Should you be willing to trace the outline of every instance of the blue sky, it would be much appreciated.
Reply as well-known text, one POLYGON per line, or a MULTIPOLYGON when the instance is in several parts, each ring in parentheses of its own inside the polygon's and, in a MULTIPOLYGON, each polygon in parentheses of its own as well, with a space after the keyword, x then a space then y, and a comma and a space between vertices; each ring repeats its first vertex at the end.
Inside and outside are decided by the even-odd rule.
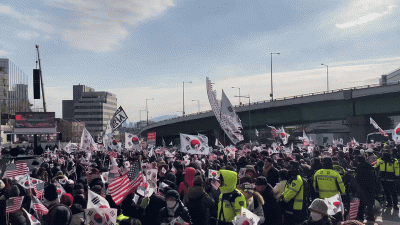
MULTIPOLYGON (((80 83, 101 90, 105 90, 117 94, 118 101, 126 110, 131 121, 139 120, 139 110, 145 109, 145 98, 154 98, 149 104, 149 116, 154 117, 169 114, 179 114, 182 109, 182 81, 194 83, 185 85, 185 109, 187 113, 197 112, 197 102, 190 100, 200 100, 201 110, 210 110, 204 81, 207 75, 214 82, 219 95, 222 87, 233 103, 238 104, 237 91, 232 86, 241 87, 241 95, 250 94, 252 101, 269 100, 271 51, 281 55, 273 55, 273 70, 274 96, 278 98, 326 90, 326 69, 321 63, 329 65, 329 77, 330 89, 335 89, 377 83, 380 76, 400 67, 399 45, 400 3, 395 0, 332 0, 328 1, 294 0, 273 1, 257 0, 236 1, 218 0, 149 0, 145 1, 129 0, 100 1, 90 0, 58 0, 26 1, 4 0, 0 4, 0 56, 6 56, 28 74, 35 68, 36 54, 35 44, 39 45, 49 111, 55 111, 57 116, 61 118, 61 99, 72 99, 72 85, 80 83)), ((34 105, 41 106, 37 100, 34 105)))

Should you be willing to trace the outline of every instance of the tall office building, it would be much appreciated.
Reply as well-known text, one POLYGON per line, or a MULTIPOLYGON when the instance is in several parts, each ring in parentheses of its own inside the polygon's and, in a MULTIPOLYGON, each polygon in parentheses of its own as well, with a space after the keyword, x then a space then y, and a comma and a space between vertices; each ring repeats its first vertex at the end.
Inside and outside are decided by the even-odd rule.
POLYGON ((114 114, 117 109, 117 100, 116 95, 108 92, 102 92, 96 91, 92 88, 88 87, 84 85, 73 85, 73 100, 62 100, 63 119, 72 119, 86 123, 86 128, 91 134, 95 139, 102 136, 106 128, 107 124, 110 120, 114 114))
MULTIPOLYGON (((11 118, 17 112, 22 112, 31 111, 30 106, 28 95, 28 78, 26 74, 22 72, 22 70, 7 58, 0 58, 0 111, 4 118, 11 118)), ((3 120, 0 124, 4 124, 3 120)))

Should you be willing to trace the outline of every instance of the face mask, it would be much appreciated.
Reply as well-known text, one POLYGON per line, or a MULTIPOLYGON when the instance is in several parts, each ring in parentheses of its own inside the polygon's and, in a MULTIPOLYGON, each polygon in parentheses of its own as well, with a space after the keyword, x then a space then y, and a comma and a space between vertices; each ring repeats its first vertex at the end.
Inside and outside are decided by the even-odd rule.
POLYGON ((172 200, 169 200, 167 201, 166 202, 168 208, 173 208, 176 204, 177 202, 172 200))
POLYGON ((322 219, 323 215, 315 212, 311 212, 310 215, 313 221, 318 221, 322 219))

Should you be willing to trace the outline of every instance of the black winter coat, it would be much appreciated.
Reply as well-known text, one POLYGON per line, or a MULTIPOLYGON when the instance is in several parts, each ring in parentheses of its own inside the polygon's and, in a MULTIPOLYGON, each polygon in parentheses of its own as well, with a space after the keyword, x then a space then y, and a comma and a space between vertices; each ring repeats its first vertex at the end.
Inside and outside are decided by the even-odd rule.
POLYGON ((176 218, 180 217, 186 222, 190 224, 191 224, 191 220, 189 212, 187 208, 183 206, 181 202, 178 202, 179 205, 174 214, 174 216, 170 216, 166 207, 163 207, 159 212, 157 222, 156 224, 167 223, 169 223, 176 218))
POLYGON ((359 197, 373 201, 375 194, 377 181, 374 172, 373 167, 367 162, 362 162, 357 166, 356 171, 356 176, 355 176, 353 185, 356 192, 359 197))

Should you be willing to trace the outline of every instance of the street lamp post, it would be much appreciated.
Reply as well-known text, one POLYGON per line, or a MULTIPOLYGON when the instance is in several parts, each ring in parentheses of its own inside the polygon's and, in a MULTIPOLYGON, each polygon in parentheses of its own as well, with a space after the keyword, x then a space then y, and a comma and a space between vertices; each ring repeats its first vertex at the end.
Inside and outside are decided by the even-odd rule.
POLYGON ((239 89, 239 106, 242 105, 240 97, 241 97, 240 94, 241 96, 240 91, 240 87, 230 87, 233 88, 239 89))
POLYGON ((193 101, 197 101, 198 103, 198 113, 200 113, 200 101, 198 100, 191 100, 193 101))
POLYGON ((148 126, 148 108, 147 101, 150 100, 154 100, 154 98, 150 98, 152 99, 146 99, 146 105, 147 119, 147 124, 146 122, 147 125, 145 126, 148 126))
POLYGON ((184 105, 185 107, 184 102, 184 84, 187 83, 193 83, 191 81, 189 82, 183 82, 183 109, 182 112, 184 117, 185 115, 185 108, 184 105))
POLYGON ((250 142, 251 140, 251 129, 252 131, 251 127, 252 123, 251 125, 251 116, 250 101, 250 95, 242 96, 238 95, 240 96, 236 96, 234 97, 239 97, 248 98, 249 100, 249 110, 248 108, 249 114, 249 122, 250 134, 249 132, 250 136, 249 134, 250 138, 250 142))
POLYGON ((273 101, 273 84, 272 73, 273 69, 272 71, 272 64, 273 66, 272 61, 272 55, 275 54, 279 55, 281 53, 271 53, 271 91, 270 98, 271 96, 271 101, 273 101))
POLYGON ((326 66, 327 70, 327 92, 329 92, 329 85, 328 72, 328 65, 326 65, 322 63, 321 64, 321 65, 326 66))
POLYGON ((143 110, 139 110, 140 114, 139 119, 139 123, 141 125, 139 125, 141 129, 142 124, 141 123, 141 112, 143 112, 147 110, 145 109, 143 110))

